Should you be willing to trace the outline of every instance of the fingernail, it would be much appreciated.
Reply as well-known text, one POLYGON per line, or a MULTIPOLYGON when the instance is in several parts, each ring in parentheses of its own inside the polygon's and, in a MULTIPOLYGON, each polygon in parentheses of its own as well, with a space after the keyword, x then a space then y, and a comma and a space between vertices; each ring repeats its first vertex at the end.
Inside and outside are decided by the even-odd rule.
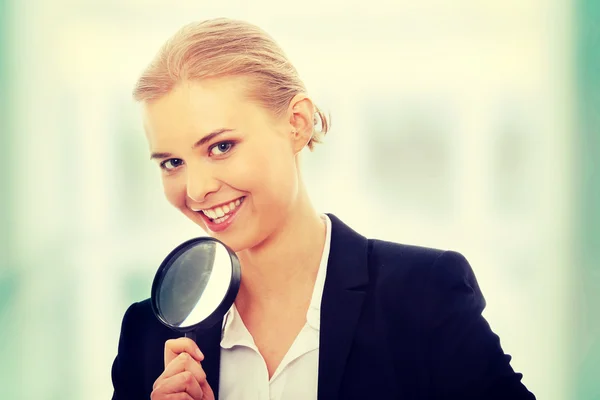
POLYGON ((203 355, 201 351, 199 350, 201 349, 196 349, 196 355, 201 358, 203 358, 203 355))

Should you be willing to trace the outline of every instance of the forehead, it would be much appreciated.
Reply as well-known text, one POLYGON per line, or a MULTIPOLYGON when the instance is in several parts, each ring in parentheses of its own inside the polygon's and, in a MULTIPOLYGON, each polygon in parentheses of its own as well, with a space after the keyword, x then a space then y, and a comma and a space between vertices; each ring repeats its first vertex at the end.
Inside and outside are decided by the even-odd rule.
POLYGON ((268 117, 266 111, 247 98, 247 84, 244 78, 232 77, 197 81, 184 81, 175 86, 169 93, 157 99, 142 104, 142 113, 145 131, 152 147, 160 146, 163 142, 169 144, 178 139, 196 141, 200 137, 215 130, 225 128, 247 130, 254 125, 264 123, 268 117))

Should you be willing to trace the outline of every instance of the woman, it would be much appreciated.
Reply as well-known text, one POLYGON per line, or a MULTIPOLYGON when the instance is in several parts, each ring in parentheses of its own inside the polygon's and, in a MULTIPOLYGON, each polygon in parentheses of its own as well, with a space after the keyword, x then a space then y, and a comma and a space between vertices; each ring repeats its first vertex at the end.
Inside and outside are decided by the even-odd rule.
POLYGON ((277 44, 258 27, 239 21, 219 19, 187 25, 166 43, 135 86, 134 97, 142 104, 144 125, 152 157, 161 169, 165 194, 169 202, 209 234, 230 246, 240 258, 243 279, 237 299, 221 323, 198 335, 196 342, 173 333, 154 317, 148 300, 131 305, 124 316, 117 356, 113 365, 114 399, 404 399, 533 399, 501 348, 499 340, 481 315, 485 302, 468 262, 458 253, 365 239, 333 215, 319 215, 311 203, 299 170, 299 155, 307 145, 311 150, 328 130, 327 118, 315 107, 296 71, 277 44))

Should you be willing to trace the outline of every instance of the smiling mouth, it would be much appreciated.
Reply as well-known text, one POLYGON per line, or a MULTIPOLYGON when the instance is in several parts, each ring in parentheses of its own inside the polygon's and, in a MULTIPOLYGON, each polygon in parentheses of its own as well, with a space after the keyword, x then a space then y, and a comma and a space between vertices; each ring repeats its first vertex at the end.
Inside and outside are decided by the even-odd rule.
POLYGON ((234 213, 243 202, 245 198, 245 196, 227 203, 210 209, 202 210, 192 210, 196 212, 204 214, 212 223, 219 224, 225 222, 234 213))

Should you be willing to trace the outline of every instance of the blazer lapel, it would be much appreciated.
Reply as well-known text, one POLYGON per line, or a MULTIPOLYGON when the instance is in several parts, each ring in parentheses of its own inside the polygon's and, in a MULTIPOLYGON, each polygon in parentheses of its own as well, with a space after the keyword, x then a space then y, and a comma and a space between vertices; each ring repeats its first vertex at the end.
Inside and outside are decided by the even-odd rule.
POLYGON ((207 380, 215 395, 215 399, 218 400, 219 390, 220 355, 220 346, 222 327, 222 319, 212 327, 203 332, 197 332, 196 341, 197 345, 203 353, 205 358, 202 362, 202 366, 207 376, 207 380))
POLYGON ((368 282, 368 242, 366 238, 360 235, 347 226, 332 214, 327 214, 332 221, 331 243, 321 307, 318 385, 318 399, 337 400, 346 362, 351 346, 365 295, 365 288, 368 282))

